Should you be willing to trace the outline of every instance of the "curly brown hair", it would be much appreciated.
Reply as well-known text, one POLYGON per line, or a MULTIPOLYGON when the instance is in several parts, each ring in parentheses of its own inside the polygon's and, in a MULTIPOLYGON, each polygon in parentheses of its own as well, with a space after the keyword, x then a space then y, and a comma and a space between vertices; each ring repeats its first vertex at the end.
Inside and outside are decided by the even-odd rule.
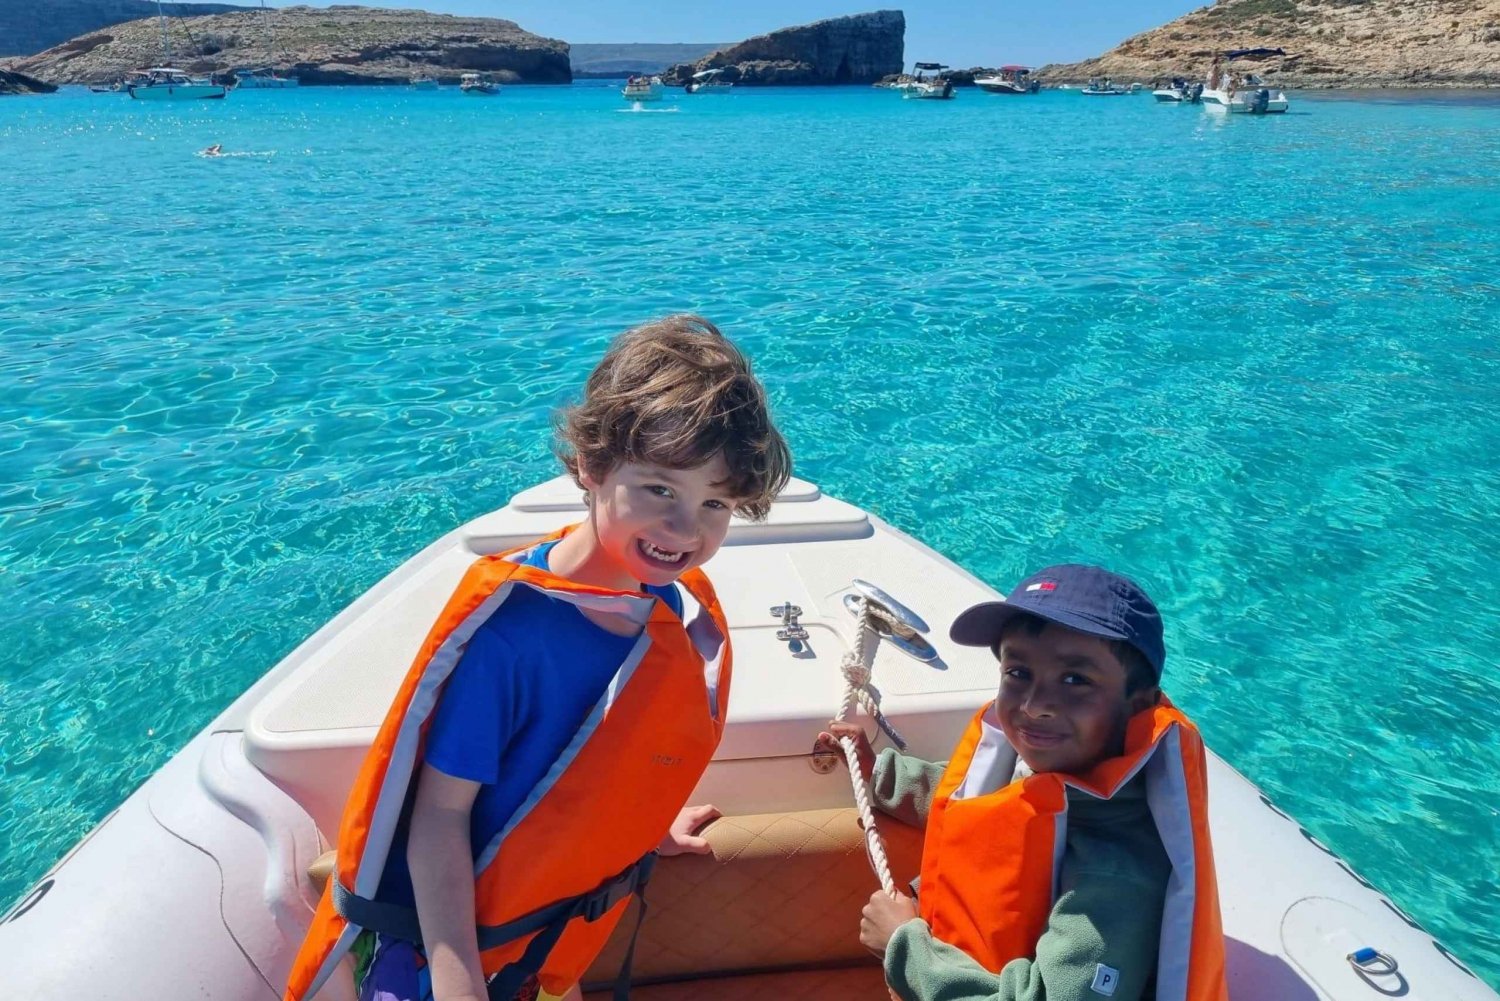
POLYGON ((636 327, 617 337, 586 382, 583 402, 560 411, 557 420, 557 454, 577 483, 582 471, 599 480, 627 461, 678 469, 697 468, 721 453, 730 472, 724 487, 737 500, 736 513, 752 520, 762 520, 790 478, 791 460, 786 443, 772 422, 762 384, 753 376, 749 361, 713 324, 699 316, 681 313, 636 327))

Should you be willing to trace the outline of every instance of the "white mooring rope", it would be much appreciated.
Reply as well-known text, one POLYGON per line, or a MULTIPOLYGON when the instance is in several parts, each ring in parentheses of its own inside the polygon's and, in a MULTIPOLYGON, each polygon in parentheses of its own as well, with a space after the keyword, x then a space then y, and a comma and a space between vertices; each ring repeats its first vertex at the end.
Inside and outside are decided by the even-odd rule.
MULTIPOLYGON (((863 708, 884 732, 903 750, 905 744, 882 714, 870 687, 871 667, 880 639, 875 623, 879 622, 894 631, 898 624, 884 609, 868 599, 860 597, 853 645, 842 659, 840 667, 845 680, 844 699, 834 722, 846 722, 857 708, 863 708)), ((851 737, 840 737, 839 741, 845 756, 854 796, 864 830, 870 862, 885 892, 894 898, 901 896, 895 887, 883 839, 878 831, 870 801, 868 786, 859 765, 856 742, 851 737)))

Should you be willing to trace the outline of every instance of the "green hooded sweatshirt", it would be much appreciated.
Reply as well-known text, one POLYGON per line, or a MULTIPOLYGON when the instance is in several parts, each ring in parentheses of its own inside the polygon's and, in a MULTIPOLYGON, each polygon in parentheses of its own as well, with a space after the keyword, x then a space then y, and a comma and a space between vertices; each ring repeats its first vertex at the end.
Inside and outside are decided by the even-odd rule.
MULTIPOLYGON (((1069 788, 1067 825, 1058 896, 1032 958, 1017 958, 993 974, 959 949, 935 938, 925 920, 914 919, 901 925, 890 940, 883 962, 887 983, 903 1001, 1100 1001, 1138 1001, 1152 997, 1164 898, 1171 867, 1147 805, 1143 776, 1137 775, 1108 802, 1069 788)), ((879 754, 872 778, 874 804, 884 812, 912 826, 923 827, 945 765, 927 762, 887 748, 879 754)))

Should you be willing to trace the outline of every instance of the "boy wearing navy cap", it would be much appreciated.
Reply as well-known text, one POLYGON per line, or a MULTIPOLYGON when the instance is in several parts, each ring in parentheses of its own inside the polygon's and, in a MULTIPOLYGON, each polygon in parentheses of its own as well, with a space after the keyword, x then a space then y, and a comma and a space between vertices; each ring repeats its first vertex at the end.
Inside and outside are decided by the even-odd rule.
POLYGON ((857 724, 835 724, 824 737, 853 736, 878 809, 926 831, 919 895, 894 899, 877 890, 864 910, 860 941, 882 957, 891 995, 906 1001, 1081 1001, 1085 999, 1225 1001, 1222 934, 1207 821, 1206 754, 1195 727, 1159 691, 1165 652, 1160 614, 1135 582, 1098 567, 1068 564, 1049 567, 1023 580, 1003 602, 984 602, 961 613, 950 630, 953 642, 992 649, 1002 674, 997 697, 974 717, 948 763, 934 764, 885 748, 877 758, 857 724))

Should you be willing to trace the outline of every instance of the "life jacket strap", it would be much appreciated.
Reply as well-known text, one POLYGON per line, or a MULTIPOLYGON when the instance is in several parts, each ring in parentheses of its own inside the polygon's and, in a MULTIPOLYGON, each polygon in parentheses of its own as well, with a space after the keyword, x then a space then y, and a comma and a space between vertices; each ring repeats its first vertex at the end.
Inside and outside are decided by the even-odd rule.
MULTIPOLYGON (((501 970, 489 981, 490 998, 511 1001, 524 982, 539 971, 569 922, 578 917, 595 922, 632 894, 640 896, 641 905, 629 948, 616 983, 615 997, 620 1001, 627 997, 635 943, 645 912, 644 892, 658 858, 654 850, 589 892, 560 900, 502 924, 476 926, 479 951, 483 952, 535 933, 522 957, 501 970)), ((353 925, 422 946, 421 928, 414 908, 373 900, 351 892, 336 877, 333 881, 332 901, 336 911, 353 925)))

